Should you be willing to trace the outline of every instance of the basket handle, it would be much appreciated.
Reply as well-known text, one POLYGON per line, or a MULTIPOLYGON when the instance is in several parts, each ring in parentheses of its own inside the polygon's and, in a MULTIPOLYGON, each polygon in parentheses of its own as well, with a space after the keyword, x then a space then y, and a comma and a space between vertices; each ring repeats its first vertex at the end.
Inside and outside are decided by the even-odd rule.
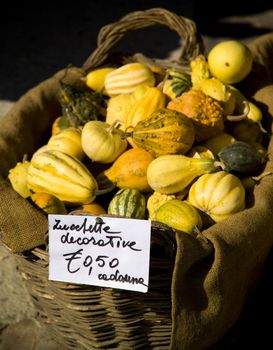
POLYGON ((187 65, 191 59, 196 57, 199 54, 204 51, 204 47, 201 37, 197 34, 196 25, 192 20, 175 14, 163 8, 153 8, 148 10, 131 12, 123 17, 118 21, 102 27, 99 33, 97 41, 97 47, 93 53, 87 58, 82 67, 85 71, 89 71, 103 64, 110 55, 113 48, 127 33, 131 31, 156 25, 164 25, 177 32, 182 40, 182 46, 180 55, 178 60, 187 65))

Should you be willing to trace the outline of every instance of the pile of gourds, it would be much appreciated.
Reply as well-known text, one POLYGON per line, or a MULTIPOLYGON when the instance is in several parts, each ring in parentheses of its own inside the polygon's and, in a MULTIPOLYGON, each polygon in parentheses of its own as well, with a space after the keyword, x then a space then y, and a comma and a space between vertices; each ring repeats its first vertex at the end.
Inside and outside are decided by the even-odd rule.
POLYGON ((78 86, 70 86, 61 79, 58 97, 62 108, 62 116, 56 116, 48 142, 34 153, 29 160, 25 159, 10 170, 8 178, 14 189, 46 213, 65 214, 75 210, 82 210, 97 215, 107 214, 131 218, 155 220, 187 233, 197 232, 244 209, 246 205, 246 193, 257 181, 266 158, 266 151, 263 142, 265 131, 261 125, 262 117, 261 110, 244 96, 234 85, 228 84, 213 76, 205 56, 200 55, 191 61, 190 69, 186 71, 172 69, 166 70, 143 63, 127 63, 118 67, 102 67, 89 72, 78 86))

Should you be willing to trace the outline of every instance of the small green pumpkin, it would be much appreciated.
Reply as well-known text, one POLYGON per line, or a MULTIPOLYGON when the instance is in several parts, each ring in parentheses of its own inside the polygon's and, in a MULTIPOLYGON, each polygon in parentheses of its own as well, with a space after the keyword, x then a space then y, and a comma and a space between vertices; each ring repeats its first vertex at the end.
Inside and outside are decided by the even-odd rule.
POLYGON ((223 148, 218 154, 219 159, 224 165, 224 170, 233 173, 237 174, 238 176, 243 175, 249 175, 258 169, 262 162, 262 158, 261 157, 254 147, 245 142, 240 141, 236 141, 223 148))
POLYGON ((108 208, 108 214, 113 215, 131 218, 141 219, 145 219, 146 209, 146 200, 143 194, 139 191, 135 189, 131 189, 127 188, 128 189, 120 189, 114 196, 110 202, 108 208))

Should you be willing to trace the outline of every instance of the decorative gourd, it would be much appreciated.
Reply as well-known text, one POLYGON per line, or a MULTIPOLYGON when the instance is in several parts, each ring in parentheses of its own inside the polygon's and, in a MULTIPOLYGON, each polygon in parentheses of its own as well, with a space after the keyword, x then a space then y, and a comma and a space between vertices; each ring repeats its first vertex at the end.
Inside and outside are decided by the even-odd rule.
POLYGON ((236 139, 231 135, 227 133, 223 133, 216 135, 202 143, 202 146, 204 146, 210 150, 215 156, 226 146, 236 141, 236 139))
POLYGON ((155 87, 149 87, 144 94, 142 98, 135 103, 129 112, 125 120, 125 124, 126 128, 135 126, 141 121, 143 121, 149 117, 155 111, 160 108, 165 107, 166 98, 163 92, 159 88, 155 87))
POLYGON ((102 94, 95 92, 90 89, 77 87, 67 84, 60 82, 60 87, 58 96, 62 109, 62 113, 63 117, 69 126, 76 127, 83 126, 87 122, 91 120, 97 120, 99 115, 103 113, 104 102, 102 94))
POLYGON ((36 192, 31 195, 31 199, 35 205, 36 205, 46 213, 49 214, 67 214, 67 212, 66 208, 64 204, 60 199, 53 195, 48 193, 42 192, 36 192))
POLYGON ((30 197, 31 193, 28 188, 27 183, 27 177, 28 171, 30 164, 30 162, 24 159, 23 160, 22 162, 18 162, 13 168, 9 170, 8 178, 11 184, 13 189, 21 196, 24 198, 30 197))
POLYGON ((163 204, 159 208, 156 212, 156 220, 165 224, 177 230, 182 231, 189 234, 192 234, 200 232, 202 225, 202 220, 196 208, 195 208, 190 204, 185 201, 182 201, 175 199, 168 201, 163 204))
POLYGON ((166 109, 167 108, 161 108, 152 113, 150 117, 142 121, 138 122, 131 132, 126 132, 122 134, 122 137, 131 137, 133 142, 136 146, 144 149, 150 152, 155 157, 166 154, 173 154, 177 153, 184 154, 192 147, 195 137, 195 130, 193 124, 189 118, 178 112, 166 109))
POLYGON ((97 178, 99 184, 107 183, 107 179, 112 182, 116 184, 117 187, 122 188, 133 188, 138 190, 142 192, 149 192, 151 189, 147 181, 147 170, 148 166, 155 158, 148 152, 143 149, 137 148, 131 148, 126 151, 119 156, 110 168, 101 173, 97 178))
POLYGON ((54 135, 58 134, 58 133, 67 128, 69 128, 69 124, 63 116, 58 116, 54 121, 52 125, 51 134, 54 135))
POLYGON ((103 68, 99 68, 92 71, 88 73, 84 79, 86 85, 93 90, 97 92, 105 94, 105 79, 106 75, 115 70, 117 68, 109 67, 105 67, 103 68))
POLYGON ((191 79, 190 75, 184 72, 179 71, 177 70, 171 69, 167 71, 170 78, 166 80, 163 84, 163 92, 171 99, 173 99, 179 96, 184 92, 189 90, 190 89, 192 85, 191 83, 191 79))
POLYGON ((253 122, 258 124, 259 127, 262 132, 266 132, 266 131, 262 126, 261 122, 262 122, 263 115, 261 110, 259 109, 257 105, 250 101, 245 97, 241 91, 232 85, 229 85, 230 90, 232 91, 235 97, 235 112, 240 113, 244 113, 247 107, 245 103, 246 102, 248 102, 248 107, 249 109, 247 113, 247 118, 253 122))
POLYGON ((106 192, 106 190, 102 191, 98 190, 98 185, 94 177, 85 166, 85 165, 76 158, 57 150, 50 150, 39 153, 32 158, 28 171, 27 181, 29 189, 34 192, 45 192, 53 195, 66 203, 64 204, 84 204, 92 202, 97 197, 95 196, 106 192))
POLYGON ((82 161, 84 157, 84 152, 81 143, 81 131, 76 128, 72 127, 63 130, 56 134, 51 136, 47 143, 47 148, 50 149, 54 149, 59 150, 77 158, 82 161))
POLYGON ((106 122, 111 125, 116 121, 120 121, 121 124, 119 128, 125 131, 126 127, 125 126, 126 117, 136 101, 132 94, 119 94, 121 95, 114 96, 109 99, 106 112, 106 122))
POLYGON ((107 74, 104 81, 106 93, 110 96, 115 96, 115 95, 132 93, 138 86, 142 85, 155 86, 155 77, 153 73, 149 68, 149 67, 141 63, 129 63, 122 66, 107 74))
POLYGON ((245 142, 249 143, 254 142, 262 142, 263 136, 263 134, 258 124, 252 121, 247 118, 247 119, 237 122, 229 123, 228 126, 228 131, 236 140, 245 142))
POLYGON ((88 121, 84 126, 82 130, 81 140, 81 144, 84 152, 89 158, 95 161, 102 163, 110 163, 114 161, 120 154, 124 152, 127 147, 127 141, 121 138, 120 136, 122 132, 116 128, 119 122, 114 122, 111 126, 107 123, 102 121, 88 121))
POLYGON ((237 174, 238 176, 249 175, 258 169, 262 162, 262 160, 256 149, 247 143, 239 141, 237 141, 223 148, 218 154, 220 160, 224 165, 224 170, 233 173, 237 174))
POLYGON ((191 89, 180 96, 173 100, 168 103, 167 108, 177 111, 185 115, 192 120, 195 128, 196 134, 196 141, 199 142, 203 141, 219 133, 223 132, 224 128, 224 114, 223 109, 217 101, 203 93, 201 90, 197 90, 191 89))
POLYGON ((152 161, 149 165, 147 171, 147 175, 148 183, 154 191, 167 194, 173 194, 182 191, 197 177, 203 174, 213 172, 217 170, 217 165, 214 159, 204 158, 193 158, 182 155, 169 155, 160 156, 152 161))
POLYGON ((125 217, 139 219, 145 219, 146 211, 146 200, 144 196, 139 190, 133 189, 125 188, 127 189, 120 189, 114 196, 110 202, 108 208, 108 214, 112 215, 125 217))
POLYGON ((208 96, 212 97, 214 99, 219 102, 223 109, 224 113, 226 116, 231 114, 234 113, 235 107, 235 96, 231 89, 230 89, 228 85, 225 84, 220 80, 214 77, 207 79, 201 81, 199 85, 199 89, 208 96))
POLYGON ((197 145, 197 146, 192 147, 188 153, 187 154, 188 157, 197 158, 206 158, 215 159, 214 154, 206 147, 201 145, 197 145))
POLYGON ((190 188, 189 192, 188 201, 195 207, 203 211, 207 214, 216 222, 218 222, 244 209, 245 207, 245 190, 240 180, 236 176, 223 171, 219 171, 212 174, 204 174, 196 180, 190 188))
POLYGON ((211 77, 207 61, 204 55, 198 55, 198 56, 191 60, 190 64, 192 85, 194 89, 199 89, 199 86, 202 81, 211 77))
POLYGON ((173 199, 177 199, 175 195, 170 195, 164 194, 154 191, 149 197, 147 201, 147 208, 150 220, 155 220, 156 218, 156 212, 160 206, 164 204, 166 202, 173 199))

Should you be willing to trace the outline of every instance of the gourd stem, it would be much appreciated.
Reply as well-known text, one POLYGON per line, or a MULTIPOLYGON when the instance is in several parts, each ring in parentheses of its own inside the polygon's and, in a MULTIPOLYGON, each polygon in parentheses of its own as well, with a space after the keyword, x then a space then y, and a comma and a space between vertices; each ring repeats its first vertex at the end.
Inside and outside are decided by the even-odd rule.
POLYGON ((132 137, 133 136, 133 132, 125 132, 120 135, 121 139, 125 139, 129 137, 132 137))
POLYGON ((261 121, 257 122, 257 123, 261 131, 262 132, 267 134, 268 133, 263 127, 261 123, 261 121))
POLYGON ((106 129, 109 133, 113 133, 112 132, 114 128, 117 128, 123 123, 119 120, 115 120, 110 126, 110 127, 106 129))
POLYGON ((104 189, 95 189, 94 191, 94 195, 96 196, 105 194, 111 192, 116 186, 116 184, 114 183, 112 184, 108 187, 104 189))
POLYGON ((226 169, 226 167, 224 163, 220 161, 216 161, 215 160, 214 165, 216 168, 219 167, 223 170, 225 171, 226 169))
POLYGON ((250 109, 249 102, 247 101, 243 101, 244 106, 245 104, 244 112, 242 114, 236 115, 229 115, 225 118, 228 120, 232 122, 235 122, 240 121, 246 119, 250 111, 250 109))
POLYGON ((253 176, 252 179, 255 181, 259 181, 264 177, 270 175, 272 175, 272 172, 268 171, 266 172, 264 172, 257 176, 253 176))

